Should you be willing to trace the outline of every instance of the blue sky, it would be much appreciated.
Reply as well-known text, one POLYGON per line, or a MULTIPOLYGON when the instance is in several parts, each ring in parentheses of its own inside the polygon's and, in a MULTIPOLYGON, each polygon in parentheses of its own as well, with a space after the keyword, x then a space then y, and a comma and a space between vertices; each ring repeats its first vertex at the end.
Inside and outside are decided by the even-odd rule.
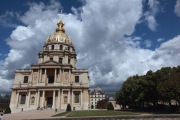
POLYGON ((65 24, 66 33, 72 38, 77 54, 78 59, 77 64, 78 68, 85 68, 89 70, 90 80, 90 86, 93 87, 100 86, 106 91, 116 91, 121 86, 122 82, 132 75, 143 75, 149 70, 156 71, 162 67, 171 66, 178 66, 180 63, 180 35, 180 0, 109 0, 105 1, 101 0, 84 1, 78 0, 27 0, 29 1, 22 0, 14 1, 6 0, 2 0, 0 6, 0 85, 1 89, 8 90, 12 87, 15 69, 23 69, 30 68, 31 63, 37 63, 38 56, 37 56, 48 36, 55 31, 56 24, 59 20, 60 16, 60 10, 63 9, 63 20, 65 24))

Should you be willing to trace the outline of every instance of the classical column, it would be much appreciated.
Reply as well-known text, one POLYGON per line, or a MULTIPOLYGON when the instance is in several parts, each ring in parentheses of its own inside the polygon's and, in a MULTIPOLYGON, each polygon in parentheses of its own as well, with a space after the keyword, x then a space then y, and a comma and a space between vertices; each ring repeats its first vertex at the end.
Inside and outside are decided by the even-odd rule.
POLYGON ((63 96, 63 90, 61 88, 61 95, 60 106, 62 110, 62 108, 63 96))
POLYGON ((63 79, 65 82, 65 70, 63 70, 63 79))
POLYGON ((58 107, 60 110, 60 88, 58 91, 58 107))
POLYGON ((45 95, 45 91, 43 89, 42 101, 41 100, 42 104, 41 106, 44 107, 44 102, 45 98, 44 100, 45 95))
POLYGON ((46 84, 47 74, 47 69, 45 67, 45 77, 44 81, 46 84))
POLYGON ((35 95, 35 100, 34 104, 37 108, 37 94, 38 96, 37 91, 35 95))
POLYGON ((36 106, 39 107, 39 103, 40 91, 38 91, 36 99, 36 106))
POLYGON ((52 108, 55 108, 55 93, 56 91, 54 89, 53 94, 53 103, 52 108))
POLYGON ((70 91, 68 89, 68 104, 70 104, 70 91))
POLYGON ((27 108, 29 108, 30 100, 30 90, 28 93, 27 104, 27 108))
POLYGON ((55 75, 54 79, 55 83, 57 82, 56 79, 57 79, 57 75, 56 72, 57 74, 57 69, 55 67, 55 72, 54 77, 55 75))
POLYGON ((80 103, 82 108, 82 91, 79 93, 81 93, 80 96, 81 98, 80 103))
POLYGON ((40 74, 39 81, 42 82, 42 69, 40 69, 40 74))
POLYGON ((58 81, 62 82, 61 71, 61 67, 59 70, 59 76, 60 80, 58 81))
POLYGON ((73 104, 73 92, 71 87, 71 107, 73 104))
POLYGON ((71 82, 70 75, 70 68, 68 72, 68 76, 69 80, 68 78, 69 82, 71 82))
POLYGON ((17 92, 16 99, 16 106, 18 109, 19 97, 19 92, 17 92))

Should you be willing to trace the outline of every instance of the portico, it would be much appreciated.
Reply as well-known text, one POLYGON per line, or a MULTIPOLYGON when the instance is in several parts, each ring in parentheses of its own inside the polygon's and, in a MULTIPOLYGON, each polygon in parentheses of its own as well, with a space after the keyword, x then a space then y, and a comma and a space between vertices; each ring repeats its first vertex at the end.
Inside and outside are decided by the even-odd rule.
POLYGON ((66 88, 64 89, 56 89, 48 88, 50 89, 45 88, 47 89, 40 89, 36 91, 27 91, 29 92, 21 91, 17 92, 16 104, 16 108, 20 108, 25 107, 28 109, 33 107, 34 108, 53 108, 62 109, 66 109, 66 107, 68 103, 76 107, 80 109, 80 107, 83 103, 82 99, 83 95, 83 90, 70 90, 66 88), (25 95, 26 95, 25 104, 27 106, 22 105, 23 101, 23 98, 21 98, 25 95), (35 92, 36 97, 32 96, 34 95, 35 92), (29 94, 26 94, 27 93, 29 94))

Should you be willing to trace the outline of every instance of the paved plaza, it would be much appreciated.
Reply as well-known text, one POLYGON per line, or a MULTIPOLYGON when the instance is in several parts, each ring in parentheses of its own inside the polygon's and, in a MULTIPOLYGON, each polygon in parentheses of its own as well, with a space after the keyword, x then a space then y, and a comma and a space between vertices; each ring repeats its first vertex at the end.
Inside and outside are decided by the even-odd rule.
POLYGON ((62 112, 64 112, 64 110, 58 110, 56 113, 54 109, 45 109, 43 110, 35 110, 25 111, 17 113, 7 114, 4 115, 3 120, 18 120, 33 119, 40 119, 51 118, 52 115, 62 112))
MULTIPOLYGON (((39 119, 43 120, 44 119, 55 120, 59 120, 59 118, 68 119, 66 120, 71 120, 72 118, 67 118, 63 116, 64 117, 50 117, 55 114, 63 112, 66 110, 58 110, 56 113, 54 109, 45 109, 43 110, 35 110, 19 112, 19 113, 6 114, 3 116, 3 120, 24 120, 39 119)), ((118 119, 131 120, 129 119, 134 120, 180 120, 180 115, 178 114, 150 114, 144 113, 140 115, 130 115, 112 116, 91 116, 81 117, 81 119, 82 120, 100 120, 98 119, 105 120, 120 120, 118 119)), ((79 120, 80 118, 73 118, 75 120, 79 120)))

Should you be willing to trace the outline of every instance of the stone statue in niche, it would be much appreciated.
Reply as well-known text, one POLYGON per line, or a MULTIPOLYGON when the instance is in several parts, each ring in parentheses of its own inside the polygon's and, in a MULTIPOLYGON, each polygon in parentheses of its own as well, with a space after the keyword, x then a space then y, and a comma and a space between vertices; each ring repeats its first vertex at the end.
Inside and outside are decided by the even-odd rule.
POLYGON ((35 97, 33 97, 35 96, 31 97, 31 104, 34 104, 35 100, 35 97))
POLYGON ((67 98, 68 100, 67 96, 64 96, 64 103, 67 103, 67 98))

